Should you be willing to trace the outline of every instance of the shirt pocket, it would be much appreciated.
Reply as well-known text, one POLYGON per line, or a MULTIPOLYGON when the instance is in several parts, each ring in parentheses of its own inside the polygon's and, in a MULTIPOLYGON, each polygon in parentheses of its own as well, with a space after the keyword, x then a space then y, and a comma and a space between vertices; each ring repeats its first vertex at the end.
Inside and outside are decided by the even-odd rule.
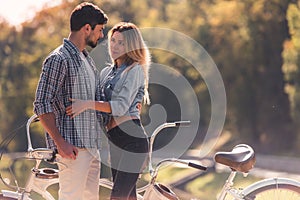
POLYGON ((120 74, 120 78, 117 80, 116 81, 112 81, 111 86, 113 88, 113 92, 116 93, 120 93, 120 92, 122 89, 124 85, 124 83, 127 78, 128 73, 126 72, 122 72, 122 74, 120 74))

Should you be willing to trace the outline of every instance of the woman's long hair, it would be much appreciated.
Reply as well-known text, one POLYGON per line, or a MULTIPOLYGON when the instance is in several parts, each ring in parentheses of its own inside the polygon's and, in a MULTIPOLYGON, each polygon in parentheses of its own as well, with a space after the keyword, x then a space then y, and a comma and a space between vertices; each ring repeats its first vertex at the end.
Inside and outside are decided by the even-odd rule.
MULTIPOLYGON (((149 93, 148 94, 149 74, 149 69, 151 62, 151 57, 148 48, 145 43, 141 34, 141 33, 135 24, 127 22, 121 22, 117 24, 109 31, 108 36, 108 41, 110 41, 112 36, 115 32, 121 32, 124 38, 125 54, 124 65, 125 63, 128 67, 129 66, 136 62, 140 64, 142 66, 144 74, 145 81, 144 94, 144 98, 143 100, 145 104, 150 104, 149 93)), ((108 45, 110 49, 110 42, 108 42, 108 45)))

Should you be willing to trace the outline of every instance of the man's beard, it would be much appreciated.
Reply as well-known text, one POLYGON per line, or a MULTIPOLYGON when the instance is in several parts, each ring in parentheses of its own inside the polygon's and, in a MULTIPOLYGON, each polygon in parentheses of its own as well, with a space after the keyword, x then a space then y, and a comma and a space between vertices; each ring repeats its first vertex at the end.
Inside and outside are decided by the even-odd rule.
POLYGON ((86 44, 91 47, 94 48, 97 46, 98 42, 98 40, 95 42, 90 39, 90 36, 86 37, 85 41, 86 39, 86 44))
POLYGON ((87 40, 87 45, 93 48, 95 48, 97 46, 98 42, 94 42, 90 40, 87 40))

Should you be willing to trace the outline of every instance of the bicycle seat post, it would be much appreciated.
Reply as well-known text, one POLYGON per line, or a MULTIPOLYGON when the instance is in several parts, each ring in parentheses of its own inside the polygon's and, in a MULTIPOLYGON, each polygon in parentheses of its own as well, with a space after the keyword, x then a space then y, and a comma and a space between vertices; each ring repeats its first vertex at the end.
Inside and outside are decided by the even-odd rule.
POLYGON ((233 181, 235 177, 237 172, 233 170, 232 170, 223 187, 220 194, 218 199, 223 200, 225 197, 228 189, 232 187, 234 183, 233 182, 233 181))

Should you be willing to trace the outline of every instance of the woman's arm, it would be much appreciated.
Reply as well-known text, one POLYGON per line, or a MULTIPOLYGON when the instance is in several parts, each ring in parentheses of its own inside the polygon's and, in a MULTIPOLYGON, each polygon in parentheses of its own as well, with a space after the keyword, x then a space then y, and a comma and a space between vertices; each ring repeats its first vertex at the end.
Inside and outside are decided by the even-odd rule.
POLYGON ((69 117, 70 115, 72 119, 73 118, 86 110, 90 109, 108 113, 111 113, 111 107, 109 103, 107 102, 102 101, 84 100, 74 99, 70 99, 70 100, 72 103, 72 105, 71 105, 66 108, 66 112, 69 117))
POLYGON ((137 93, 140 86, 144 84, 143 72, 140 66, 136 66, 128 71, 126 76, 124 76, 125 80, 119 83, 123 83, 117 87, 119 88, 114 88, 112 98, 109 102, 101 101, 88 100, 70 99, 73 105, 67 106, 66 111, 67 115, 73 118, 86 110, 90 109, 108 113, 110 113, 114 116, 120 116, 124 115, 131 105, 137 93))

